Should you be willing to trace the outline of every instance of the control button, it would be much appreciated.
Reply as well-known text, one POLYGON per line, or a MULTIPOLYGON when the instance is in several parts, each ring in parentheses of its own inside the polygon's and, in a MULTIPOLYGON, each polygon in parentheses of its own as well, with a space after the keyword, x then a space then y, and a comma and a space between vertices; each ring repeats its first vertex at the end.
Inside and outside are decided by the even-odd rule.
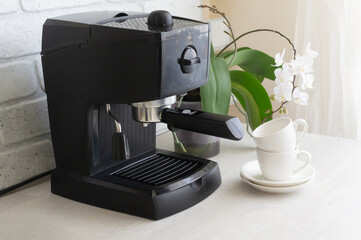
POLYGON ((197 52, 194 46, 187 46, 183 51, 181 58, 179 62, 183 73, 190 73, 194 71, 196 65, 194 64, 197 64, 201 62, 199 56, 198 58, 197 52))

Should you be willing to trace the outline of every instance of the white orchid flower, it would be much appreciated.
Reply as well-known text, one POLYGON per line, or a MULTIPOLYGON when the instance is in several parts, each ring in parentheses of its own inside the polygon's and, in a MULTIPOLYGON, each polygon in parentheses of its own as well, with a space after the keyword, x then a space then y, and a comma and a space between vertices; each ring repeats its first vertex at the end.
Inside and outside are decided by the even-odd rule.
POLYGON ((293 101, 298 104, 303 105, 307 105, 307 101, 309 97, 309 95, 305 92, 301 92, 298 87, 294 89, 293 94, 293 101))
POLYGON ((275 59, 275 65, 272 65, 278 67, 284 64, 284 58, 283 60, 285 53, 285 48, 282 53, 283 54, 278 53, 276 54, 275 59))
POLYGON ((293 72, 292 74, 293 69, 287 64, 283 64, 282 68, 279 68, 275 69, 274 73, 276 77, 275 81, 277 86, 285 83, 287 82, 291 82, 293 79, 293 72))
POLYGON ((304 78, 303 79, 302 85, 302 89, 313 89, 313 87, 314 75, 312 74, 306 74, 304 78))
POLYGON ((274 87, 273 91, 274 95, 274 99, 280 102, 285 101, 291 101, 292 99, 292 94, 293 84, 289 81, 274 87))
POLYGON ((312 72, 313 72, 312 66, 313 64, 313 59, 310 57, 305 57, 298 55, 297 54, 296 59, 292 60, 290 64, 293 70, 293 74, 295 75, 302 74, 306 74, 312 72))
POLYGON ((317 52, 313 50, 311 50, 311 42, 308 42, 306 46, 305 55, 307 57, 316 58, 318 56, 318 52, 317 52))
MULTIPOLYGON (((312 67, 314 60, 319 54, 315 51, 311 50, 311 44, 312 43, 308 42, 306 48, 305 53, 302 55, 297 54, 295 58, 290 63, 286 63, 283 58, 285 54, 285 48, 282 53, 283 54, 278 53, 275 57, 275 66, 279 67, 274 71, 276 85, 273 89, 273 93, 270 97, 271 100, 275 100, 281 102, 283 102, 281 107, 283 107, 284 103, 289 101, 293 101, 297 104, 303 105, 307 105, 307 103, 309 96, 305 89, 313 89, 314 75, 310 73, 314 72, 313 71, 312 67), (295 78, 298 74, 302 76, 302 83, 300 87, 295 87, 295 78)), ((281 108, 279 112, 283 114, 287 113, 287 109, 281 108)))

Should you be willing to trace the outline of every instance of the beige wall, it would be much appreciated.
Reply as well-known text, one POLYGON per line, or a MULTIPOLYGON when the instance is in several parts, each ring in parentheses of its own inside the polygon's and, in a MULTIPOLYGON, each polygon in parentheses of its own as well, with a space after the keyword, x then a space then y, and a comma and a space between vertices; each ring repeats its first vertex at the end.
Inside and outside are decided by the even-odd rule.
MULTIPOLYGON (((231 23, 236 36, 248 31, 260 28, 268 28, 280 31, 293 40, 295 27, 297 6, 298 0, 217 0, 203 0, 204 4, 216 5, 218 9, 227 15, 231 23)), ((273 56, 278 52, 282 51, 286 46, 286 51, 291 52, 289 46, 285 40, 272 33, 254 33, 238 41, 239 46, 247 46, 264 51, 273 56)), ((203 10, 203 15, 204 21, 211 18, 220 17, 210 13, 207 10, 203 10)))
MULTIPOLYGON (((216 5, 218 9, 226 14, 230 21, 234 32, 236 36, 248 31, 261 28, 267 28, 279 31, 288 37, 293 41, 294 37, 295 29, 297 8, 298 0, 202 0, 203 4, 212 5, 216 5)), ((290 60, 292 51, 292 49, 286 40, 273 33, 264 33, 263 32, 249 35, 241 39, 237 43, 238 47, 246 46, 263 51, 272 56, 286 48, 286 56, 285 60, 290 60)), ((203 19, 206 20, 221 17, 218 15, 216 16, 207 10, 203 10, 203 19)), ((274 83, 266 80, 263 84, 270 93, 274 83)), ((234 112, 234 108, 231 107, 231 114, 239 116, 239 113, 234 112)))

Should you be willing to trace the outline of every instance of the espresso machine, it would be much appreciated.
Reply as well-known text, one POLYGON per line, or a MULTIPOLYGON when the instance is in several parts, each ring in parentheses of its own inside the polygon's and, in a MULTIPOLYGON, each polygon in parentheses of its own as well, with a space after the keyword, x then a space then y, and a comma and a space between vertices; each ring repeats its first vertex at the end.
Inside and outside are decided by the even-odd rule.
POLYGON ((43 26, 42 49, 42 62, 51 131, 56 167, 51 176, 51 189, 52 193, 77 201, 112 210, 152 219, 160 219, 186 209, 203 200, 217 189, 221 183, 221 176, 217 163, 209 160, 178 153, 156 149, 156 139, 155 122, 165 122, 170 130, 183 129, 240 141, 243 136, 242 126, 237 118, 187 109, 171 108, 178 96, 207 83, 210 52, 210 24, 179 17, 171 16, 168 12, 158 10, 149 14, 141 13, 108 11, 88 12, 68 15, 47 19, 43 26))

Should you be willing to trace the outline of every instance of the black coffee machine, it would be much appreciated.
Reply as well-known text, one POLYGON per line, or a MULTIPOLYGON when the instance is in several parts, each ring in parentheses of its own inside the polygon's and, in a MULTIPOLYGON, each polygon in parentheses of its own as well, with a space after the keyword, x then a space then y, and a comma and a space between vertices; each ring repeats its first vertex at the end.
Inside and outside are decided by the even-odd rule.
POLYGON ((42 53, 42 62, 56 166, 51 178, 51 189, 53 193, 74 200, 104 208, 152 219, 160 219, 181 211, 203 200, 218 188, 221 182, 220 172, 217 164, 209 160, 157 149, 155 147, 155 122, 166 122, 170 130, 184 129, 235 140, 241 139, 243 135, 242 126, 237 118, 198 111, 169 108, 176 100, 176 96, 206 84, 208 80, 208 68, 210 53, 209 24, 178 17, 172 17, 167 11, 155 11, 149 14, 139 13, 107 11, 100 11, 67 15, 48 19, 43 26, 42 53))

